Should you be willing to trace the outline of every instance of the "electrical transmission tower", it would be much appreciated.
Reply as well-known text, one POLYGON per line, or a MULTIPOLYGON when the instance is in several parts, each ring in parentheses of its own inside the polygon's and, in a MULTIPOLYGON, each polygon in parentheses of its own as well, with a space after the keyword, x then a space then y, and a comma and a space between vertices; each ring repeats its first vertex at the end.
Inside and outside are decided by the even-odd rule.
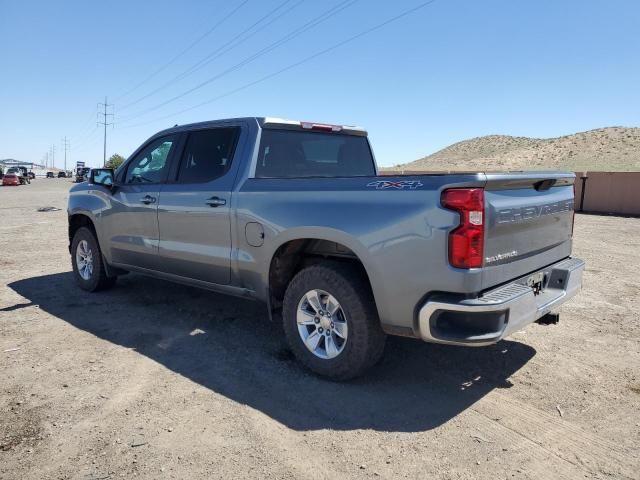
POLYGON ((50 149, 51 154, 50 157, 51 163, 50 161, 50 166, 51 168, 55 168, 55 145, 52 145, 50 149))
POLYGON ((67 169, 67 154, 70 148, 70 144, 68 141, 66 136, 62 139, 62 143, 64 150, 64 170, 66 173, 67 169))
POLYGON ((113 116, 114 118, 113 108, 111 113, 108 112, 108 108, 113 106, 113 104, 107 104, 107 98, 105 95, 105 99, 104 103, 98 103, 98 118, 102 117, 102 121, 98 121, 98 125, 104 125, 104 137, 103 160, 103 168, 106 164, 106 156, 107 134, 107 125, 113 125, 113 116), (111 122, 108 121, 109 117, 111 117, 111 122))

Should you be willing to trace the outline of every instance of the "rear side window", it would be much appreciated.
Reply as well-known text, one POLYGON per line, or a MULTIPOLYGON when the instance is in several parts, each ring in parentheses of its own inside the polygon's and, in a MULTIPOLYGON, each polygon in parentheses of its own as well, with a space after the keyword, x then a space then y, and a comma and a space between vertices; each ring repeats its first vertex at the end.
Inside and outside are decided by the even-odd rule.
POLYGON ((187 141, 181 160, 177 181, 181 183, 198 183, 209 182, 226 174, 230 167, 240 131, 239 127, 220 128, 190 132, 187 141))
POLYGON ((373 159, 366 137, 334 133, 306 132, 291 130, 275 130, 265 129, 262 133, 258 161, 256 168, 256 177, 261 178, 339 177, 352 176, 375 176, 375 171, 373 159))

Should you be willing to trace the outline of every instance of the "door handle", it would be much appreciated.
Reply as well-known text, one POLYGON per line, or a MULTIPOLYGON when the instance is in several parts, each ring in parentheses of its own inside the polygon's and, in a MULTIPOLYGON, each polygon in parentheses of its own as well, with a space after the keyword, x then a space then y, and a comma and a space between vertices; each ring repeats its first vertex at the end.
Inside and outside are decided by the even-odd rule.
POLYGON ((148 205, 149 204, 154 203, 156 202, 156 198, 149 195, 146 195, 139 200, 140 202, 148 205))
POLYGON ((226 205, 226 200, 215 196, 206 200, 206 204, 212 207, 215 207, 222 206, 226 205))

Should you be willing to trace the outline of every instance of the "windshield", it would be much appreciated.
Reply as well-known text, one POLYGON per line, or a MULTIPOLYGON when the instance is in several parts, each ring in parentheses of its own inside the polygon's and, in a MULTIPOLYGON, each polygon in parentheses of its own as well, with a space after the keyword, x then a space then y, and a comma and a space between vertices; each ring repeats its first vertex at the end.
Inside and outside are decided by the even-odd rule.
POLYGON ((307 132, 292 130, 275 130, 265 129, 262 133, 258 161, 256 168, 256 177, 261 178, 337 177, 366 176, 375 176, 375 169, 372 154, 366 137, 336 133, 307 132))

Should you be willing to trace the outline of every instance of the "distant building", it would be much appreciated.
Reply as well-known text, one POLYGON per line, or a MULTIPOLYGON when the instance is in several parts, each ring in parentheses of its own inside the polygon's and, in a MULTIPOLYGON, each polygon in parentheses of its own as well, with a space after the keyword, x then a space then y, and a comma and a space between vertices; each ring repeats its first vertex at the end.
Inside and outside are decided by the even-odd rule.
POLYGON ((14 159, 2 159, 0 162, 0 166, 7 168, 15 166, 24 166, 30 169, 43 169, 46 167, 43 165, 31 162, 24 162, 14 159))

